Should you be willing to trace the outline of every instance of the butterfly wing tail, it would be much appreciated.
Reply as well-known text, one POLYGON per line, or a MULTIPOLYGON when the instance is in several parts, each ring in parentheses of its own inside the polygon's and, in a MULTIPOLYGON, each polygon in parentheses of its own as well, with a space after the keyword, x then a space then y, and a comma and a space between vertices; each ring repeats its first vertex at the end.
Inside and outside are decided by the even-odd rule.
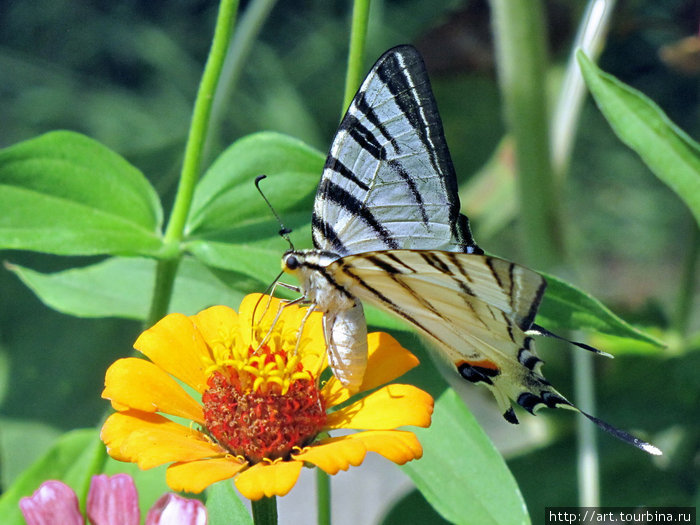
MULTIPOLYGON (((534 415, 538 411, 543 407, 552 408, 564 408, 577 411, 606 432, 626 443, 636 447, 652 455, 662 455, 661 450, 649 443, 644 441, 625 431, 617 428, 610 424, 578 408, 555 389, 550 384, 538 371, 542 363, 539 359, 533 369, 523 374, 522 369, 516 368, 509 370, 509 363, 497 365, 499 373, 492 375, 490 383, 486 383, 494 395, 504 417, 508 422, 517 424, 518 420, 513 407, 513 402, 534 415), (517 380, 513 380, 512 374, 522 376, 517 380)), ((461 373, 466 379, 463 364, 461 373)), ((534 357, 534 347, 529 349, 534 357)))

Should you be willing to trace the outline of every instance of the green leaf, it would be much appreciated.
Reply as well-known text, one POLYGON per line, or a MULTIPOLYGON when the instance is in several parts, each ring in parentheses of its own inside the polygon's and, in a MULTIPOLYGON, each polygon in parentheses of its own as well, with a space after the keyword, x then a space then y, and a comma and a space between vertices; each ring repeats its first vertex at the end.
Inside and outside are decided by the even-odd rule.
POLYGON ((206 494, 207 496, 206 503, 209 525, 228 525, 232 523, 243 525, 253 524, 253 522, 250 514, 234 489, 233 484, 231 480, 224 480, 213 485, 208 488, 206 494))
POLYGON ((663 342, 635 328, 617 316, 594 297, 551 275, 542 273, 547 282, 547 288, 537 314, 537 322, 548 329, 557 329, 574 330, 585 329, 633 339, 658 346, 664 346, 663 342))
POLYGON ((277 274, 281 255, 287 246, 279 236, 280 225, 255 187, 254 180, 260 174, 268 175, 260 185, 287 228, 293 228, 293 240, 299 247, 310 246, 310 222, 313 198, 321 174, 324 158, 322 154, 297 140, 277 133, 265 132, 251 135, 238 140, 224 152, 204 175, 196 190, 187 227, 186 248, 207 265, 237 271, 261 280, 262 268, 271 269, 270 280, 277 274))
POLYGON ((124 159, 101 144, 77 133, 57 131, 17 144, 0 151, 0 237, 0 248, 32 250, 64 255, 119 254, 153 254, 161 247, 160 232, 162 213, 157 195, 144 176, 124 159))
MULTIPOLYGON (((283 220, 286 213, 294 211, 305 211, 310 221, 312 198, 319 181, 324 161, 323 155, 300 141, 278 133, 263 132, 247 136, 237 141, 219 156, 197 185, 187 228, 189 234, 194 236, 213 231, 226 231, 251 223, 270 222, 275 220, 267 206, 255 187, 254 180, 259 175, 265 174, 269 178, 261 183, 261 187, 283 220)), ((269 231, 268 236, 277 236, 278 226, 269 231)))
POLYGON ((33 420, 18 420, 2 417, 0 421, 0 465, 2 465, 1 476, 1 487, 5 489, 26 469, 46 451, 57 439, 61 435, 61 431, 45 423, 33 420), (21 454, 17 454, 17 450, 22 450, 21 454))
POLYGON ((415 523, 435 525, 449 525, 449 522, 445 520, 430 506, 422 495, 419 490, 413 490, 394 503, 381 520, 381 525, 403 525, 409 523, 415 523))
POLYGON ((43 482, 50 479, 63 481, 75 491, 83 509, 85 503, 85 499, 92 475, 99 471, 96 467, 100 461, 100 457, 104 454, 104 445, 100 442, 97 430, 93 429, 86 429, 72 431, 63 435, 51 449, 20 476, 10 488, 0 497, 0 514, 3 518, 3 523, 9 525, 21 525, 25 523, 21 515, 18 504, 20 498, 31 495, 39 486, 43 482))
POLYGON ((432 424, 428 429, 413 429, 423 446, 424 454, 420 460, 409 462, 401 468, 408 474, 429 503, 446 519, 454 523, 486 525, 530 523, 526 507, 516 483, 501 456, 464 404, 452 389, 447 389, 436 401, 432 424))
POLYGON ((582 51, 578 51, 577 56, 584 78, 598 106, 619 138, 638 154, 655 175, 672 189, 686 204, 700 225, 700 146, 672 122, 658 106, 641 93, 600 70, 582 51))
MULTIPOLYGON (((60 312, 79 317, 118 317, 143 320, 147 317, 154 281, 156 261, 152 259, 136 258, 111 258, 94 265, 50 274, 45 274, 16 265, 5 265, 12 271, 48 306, 60 312)), ((192 314, 214 304, 239 305, 243 295, 242 291, 253 287, 249 280, 222 272, 217 275, 196 260, 188 257, 182 260, 176 279, 170 311, 192 314)))

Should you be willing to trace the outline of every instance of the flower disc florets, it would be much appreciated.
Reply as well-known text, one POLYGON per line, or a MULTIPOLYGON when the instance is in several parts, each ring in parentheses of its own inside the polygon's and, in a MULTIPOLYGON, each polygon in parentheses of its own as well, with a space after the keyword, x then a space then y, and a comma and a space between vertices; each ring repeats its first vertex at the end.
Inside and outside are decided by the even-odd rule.
POLYGON ((272 350, 264 343, 257 351, 250 347, 246 359, 228 360, 226 365, 217 367, 211 374, 207 382, 208 388, 203 394, 204 416, 207 430, 219 443, 235 455, 243 457, 251 463, 287 457, 294 448, 298 449, 312 442, 326 422, 325 406, 315 379, 311 373, 303 369, 302 363, 291 353, 272 350))

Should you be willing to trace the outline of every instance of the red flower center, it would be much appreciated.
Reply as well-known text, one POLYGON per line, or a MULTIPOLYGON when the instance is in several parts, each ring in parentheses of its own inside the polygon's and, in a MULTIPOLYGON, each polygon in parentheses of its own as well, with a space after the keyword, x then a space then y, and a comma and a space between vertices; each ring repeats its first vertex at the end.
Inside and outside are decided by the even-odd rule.
POLYGON ((216 440, 233 454, 242 456, 252 463, 257 463, 266 458, 271 460, 288 457, 294 447, 302 447, 309 444, 318 435, 326 420, 325 405, 313 378, 291 380, 285 393, 278 383, 265 382, 256 388, 251 388, 254 374, 227 366, 226 373, 215 371, 208 379, 208 388, 203 395, 204 416, 207 429, 216 440))

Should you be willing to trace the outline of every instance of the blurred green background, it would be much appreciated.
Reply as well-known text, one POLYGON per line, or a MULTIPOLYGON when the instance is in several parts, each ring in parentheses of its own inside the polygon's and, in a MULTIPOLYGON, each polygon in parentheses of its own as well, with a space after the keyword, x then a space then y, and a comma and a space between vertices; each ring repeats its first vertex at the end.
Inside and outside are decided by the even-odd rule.
MULTIPOLYGON (((662 350, 605 338, 593 341, 617 356, 617 360, 597 360, 599 417, 638 432, 668 452, 654 460, 601 435, 603 505, 697 505, 700 462, 700 342, 671 331, 685 264, 695 223, 678 198, 617 140, 590 99, 585 106, 564 195, 567 245, 574 267, 561 269, 560 276, 593 294, 624 318, 670 343, 662 350)), ((94 138, 126 157, 149 177, 167 206, 172 202, 193 100, 210 41, 217 3, 187 0, 171 2, 37 0, 0 2, 0 148, 54 129, 72 129, 94 138)), ((0 269, 0 484, 5 487, 64 430, 97 425, 107 405, 99 396, 106 366, 129 351, 140 324, 116 319, 77 319, 48 310, 10 271, 0 269), (20 436, 26 447, 19 455, 13 447, 20 436)), ((477 192, 469 181, 491 160, 503 137, 502 109, 496 79, 487 2, 477 1, 374 1, 366 57, 367 68, 387 47, 413 42, 425 57, 460 182, 465 191, 464 211, 471 216, 476 239, 487 251, 518 261, 521 243, 507 197, 484 206, 481 197, 499 191, 497 176, 477 192), (501 213, 506 220, 489 223, 489 218, 501 213)), ((275 3, 240 71, 234 71, 231 95, 218 109, 209 160, 238 137, 260 130, 275 130, 297 137, 325 152, 340 118, 349 26, 349 1, 308 0, 275 3)), ((619 2, 600 67, 647 94, 682 128, 696 139, 700 136, 700 58, 680 46, 681 39, 698 34, 700 11, 695 0, 632 0, 619 2)), ((557 438, 546 443, 528 437, 526 446, 509 447, 509 461, 536 524, 544 506, 576 505, 575 444, 572 415, 549 412, 540 416, 558 427, 557 438)), ((554 95, 583 8, 582 1, 547 1, 552 91, 554 95)), ((94 258, 78 259, 5 251, 1 259, 46 272, 94 262, 94 258)), ((572 393, 569 349, 546 357, 545 375, 564 393, 572 393)), ((697 278, 692 280, 696 307, 686 334, 700 331, 697 278)), ((497 443, 505 425, 495 419, 483 423, 497 443)), ((429 512, 413 494, 402 503, 429 512)), ((261 286, 273 280, 274 273, 260 276, 261 286)))

